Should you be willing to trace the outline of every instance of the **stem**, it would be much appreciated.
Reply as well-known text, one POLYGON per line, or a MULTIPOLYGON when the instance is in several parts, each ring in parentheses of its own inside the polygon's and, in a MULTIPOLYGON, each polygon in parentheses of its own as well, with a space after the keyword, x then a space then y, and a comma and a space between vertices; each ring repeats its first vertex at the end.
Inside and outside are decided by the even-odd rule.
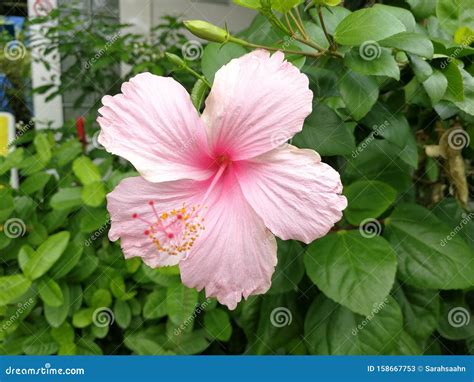
POLYGON ((288 13, 288 14, 291 18, 292 19, 301 35, 306 41, 309 40, 309 39, 306 33, 302 24, 300 24, 291 11, 291 9, 288 13))
POLYGON ((285 14, 285 17, 287 25, 293 37, 295 34, 295 32, 292 27, 289 19, 287 14, 285 14))
POLYGON ((206 86, 210 89, 211 87, 211 85, 203 75, 201 75, 189 67, 187 66, 185 66, 184 69, 194 76, 204 82, 206 86))
POLYGON ((323 52, 306 52, 302 51, 290 50, 283 49, 271 47, 245 42, 245 46, 250 48, 259 49, 263 49, 271 51, 280 51, 284 53, 302 55, 310 57, 319 57, 325 53, 323 52))
POLYGON ((331 51, 335 51, 336 49, 332 39, 329 34, 326 28, 322 14, 322 9, 320 5, 318 7, 318 16, 324 33, 329 43, 331 51))

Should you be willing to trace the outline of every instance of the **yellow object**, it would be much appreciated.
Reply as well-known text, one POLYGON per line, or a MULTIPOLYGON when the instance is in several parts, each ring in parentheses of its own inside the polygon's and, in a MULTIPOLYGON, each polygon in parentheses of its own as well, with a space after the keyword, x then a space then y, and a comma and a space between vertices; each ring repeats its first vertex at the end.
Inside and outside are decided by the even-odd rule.
POLYGON ((9 137, 10 123, 10 119, 5 115, 0 115, 0 156, 6 156, 8 152, 9 137))

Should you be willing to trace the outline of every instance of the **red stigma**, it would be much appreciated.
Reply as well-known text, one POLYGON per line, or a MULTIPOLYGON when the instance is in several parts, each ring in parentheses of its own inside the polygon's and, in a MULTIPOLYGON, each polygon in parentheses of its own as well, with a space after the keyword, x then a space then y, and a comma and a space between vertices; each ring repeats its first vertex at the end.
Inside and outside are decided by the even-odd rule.
POLYGON ((177 217, 177 219, 181 220, 183 217, 181 214, 178 214, 177 217))
POLYGON ((149 204, 151 206, 155 205, 154 204, 154 201, 149 201, 148 205, 149 204))
POLYGON ((145 230, 144 233, 144 235, 148 236, 150 233, 150 231, 149 230, 145 230))
POLYGON ((134 213, 132 216, 132 218, 136 219, 137 217, 138 219, 138 214, 134 213))
POLYGON ((172 237, 173 239, 174 235, 173 233, 169 233, 168 232, 167 237, 171 239, 172 237))

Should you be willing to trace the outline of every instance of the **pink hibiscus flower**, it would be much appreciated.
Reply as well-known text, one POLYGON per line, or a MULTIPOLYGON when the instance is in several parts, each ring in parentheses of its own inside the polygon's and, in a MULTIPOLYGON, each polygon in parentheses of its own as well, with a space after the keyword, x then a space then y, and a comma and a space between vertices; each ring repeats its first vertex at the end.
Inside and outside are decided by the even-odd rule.
POLYGON ((129 160, 142 176, 124 179, 108 197, 108 207, 112 222, 109 237, 113 241, 119 239, 126 258, 140 256, 149 267, 179 265, 183 284, 205 291, 208 297, 214 297, 233 310, 242 297, 264 293, 269 289, 277 258, 275 235, 285 240, 294 239, 308 243, 326 234, 341 217, 347 201, 341 194, 342 189, 339 174, 322 160, 315 151, 297 148, 283 143, 302 129, 304 120, 312 111, 312 94, 308 86, 308 79, 279 52, 272 55, 265 51, 259 50, 233 60, 218 71, 202 116, 197 113, 186 90, 174 79, 141 73, 122 85, 122 93, 114 96, 105 96, 98 120, 101 127, 99 142, 110 152, 129 160))

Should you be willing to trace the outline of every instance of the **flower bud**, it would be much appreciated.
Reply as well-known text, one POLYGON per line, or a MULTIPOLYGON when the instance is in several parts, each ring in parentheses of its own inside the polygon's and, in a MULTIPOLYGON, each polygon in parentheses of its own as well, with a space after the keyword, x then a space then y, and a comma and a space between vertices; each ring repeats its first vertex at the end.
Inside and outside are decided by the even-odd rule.
POLYGON ((204 21, 198 20, 191 20, 187 21, 184 21, 184 24, 187 29, 196 36, 206 40, 221 43, 229 41, 229 33, 225 30, 209 23, 204 21))
POLYGON ((183 59, 176 55, 171 53, 165 52, 165 55, 168 60, 174 64, 179 67, 185 67, 186 65, 185 61, 183 59))

